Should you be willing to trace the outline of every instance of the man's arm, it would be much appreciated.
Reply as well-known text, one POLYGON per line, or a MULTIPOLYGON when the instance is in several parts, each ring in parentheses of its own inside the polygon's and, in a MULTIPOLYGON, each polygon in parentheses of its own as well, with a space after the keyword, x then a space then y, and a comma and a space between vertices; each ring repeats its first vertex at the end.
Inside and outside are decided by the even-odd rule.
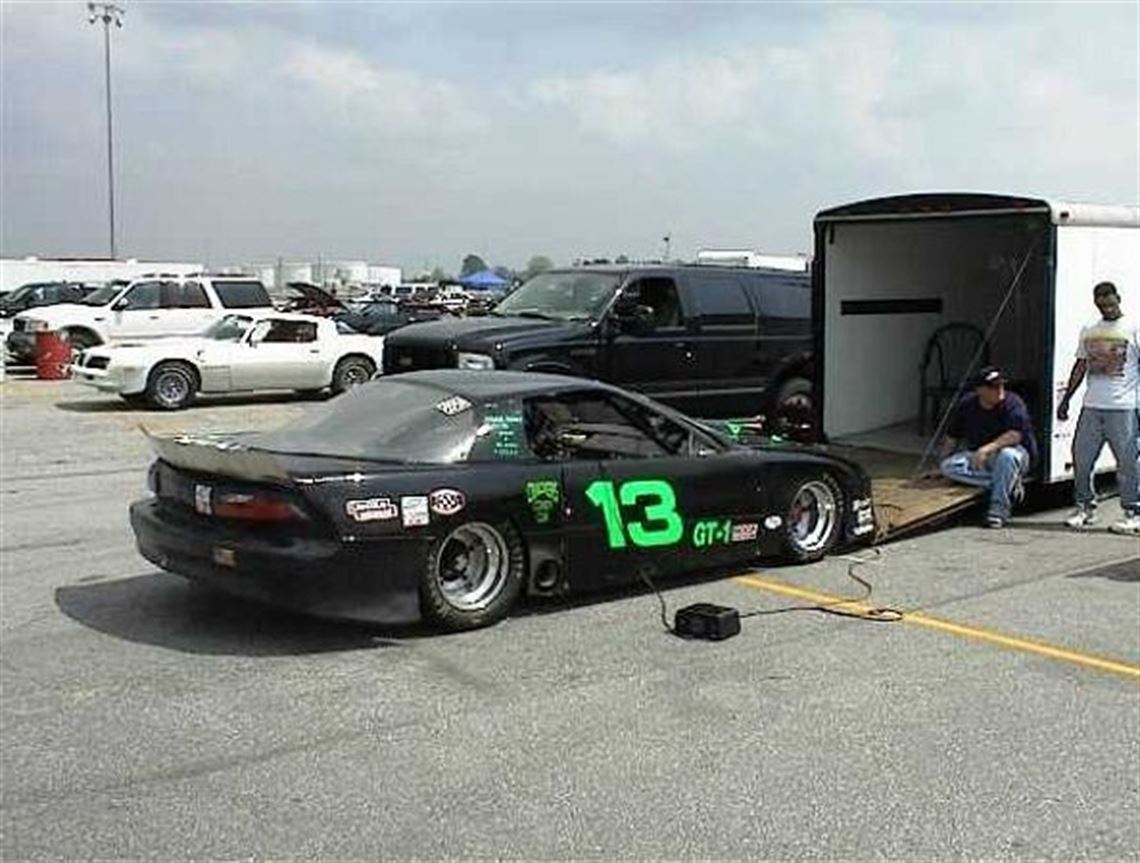
POLYGON ((1011 429, 1002 433, 992 440, 981 446, 971 454, 971 460, 976 468, 980 468, 990 461, 996 454, 1006 447, 1019 445, 1022 441, 1023 435, 1019 429, 1011 429))
POLYGON ((1062 421, 1067 420, 1069 415, 1069 404, 1072 396, 1083 380, 1087 370, 1087 359, 1079 358, 1074 362, 1064 394, 1058 406, 1057 413, 1058 419, 1062 421))

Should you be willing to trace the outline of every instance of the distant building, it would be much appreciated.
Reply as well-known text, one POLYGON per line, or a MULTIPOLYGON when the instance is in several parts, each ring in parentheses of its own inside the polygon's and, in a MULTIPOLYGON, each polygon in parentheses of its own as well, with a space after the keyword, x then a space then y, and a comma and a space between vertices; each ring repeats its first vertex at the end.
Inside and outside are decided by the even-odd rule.
POLYGON ((149 274, 182 275, 203 270, 203 265, 199 262, 146 261, 132 258, 128 260, 63 258, 43 258, 29 256, 22 258, 0 258, 0 290, 7 291, 28 283, 58 281, 69 281, 87 283, 100 283, 118 279, 133 279, 149 274))
POLYGON ((356 260, 320 259, 316 261, 293 261, 279 260, 274 263, 261 263, 249 265, 246 269, 259 277, 270 290, 280 290, 290 282, 306 282, 350 294, 385 285, 394 286, 403 283, 402 268, 356 260))

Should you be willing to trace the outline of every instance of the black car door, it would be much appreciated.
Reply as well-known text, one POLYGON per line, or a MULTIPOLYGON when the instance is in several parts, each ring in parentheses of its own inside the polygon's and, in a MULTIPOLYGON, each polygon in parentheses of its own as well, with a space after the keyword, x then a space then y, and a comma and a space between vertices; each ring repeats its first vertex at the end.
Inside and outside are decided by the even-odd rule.
POLYGON ((753 558, 760 529, 759 495, 756 486, 760 463, 751 453, 724 449, 695 430, 623 396, 593 390, 529 399, 527 427, 532 447, 540 457, 559 462, 564 503, 562 524, 566 565, 572 587, 580 589, 636 582, 642 572, 654 576, 723 565, 753 558))

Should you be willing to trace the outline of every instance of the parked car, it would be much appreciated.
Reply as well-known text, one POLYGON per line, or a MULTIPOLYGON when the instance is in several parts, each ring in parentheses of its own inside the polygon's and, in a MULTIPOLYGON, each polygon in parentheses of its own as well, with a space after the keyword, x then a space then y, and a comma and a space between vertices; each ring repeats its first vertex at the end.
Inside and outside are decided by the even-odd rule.
POLYGON ((132 504, 130 515, 140 553, 163 569, 245 596, 315 614, 393 624, 425 619, 444 629, 464 629, 490 624, 506 616, 520 595, 564 595, 697 570, 738 565, 769 554, 805 563, 842 546, 869 543, 875 527, 868 478, 858 467, 811 449, 790 445, 745 447, 715 429, 647 399, 599 382, 545 374, 438 370, 373 380, 276 431, 242 435, 154 439, 158 457, 149 474, 153 496, 132 504))
POLYGON ((436 320, 448 313, 446 309, 386 299, 348 303, 344 311, 335 314, 334 319, 357 332, 376 336, 385 335, 407 324, 436 320))
POLYGON ((121 396, 129 402, 144 403, 159 409, 174 410, 187 406, 196 395, 264 390, 295 390, 314 393, 329 388, 335 395, 371 378, 381 366, 383 339, 344 331, 331 319, 281 313, 256 314, 230 314, 216 322, 199 337, 162 339, 121 343, 87 349, 78 356, 72 367, 73 380, 121 396))
POLYGON ((429 305, 441 307, 453 314, 461 314, 465 312, 470 298, 468 292, 460 286, 454 285, 448 285, 439 287, 433 297, 428 301, 429 305))
POLYGON ((195 275, 184 277, 150 278, 133 281, 127 285, 111 284, 76 303, 60 304, 18 314, 7 340, 8 350, 17 361, 35 361, 35 332, 49 330, 58 332, 68 339, 76 352, 117 339, 140 339, 180 335, 196 335, 232 309, 273 310, 270 298, 261 281, 247 277, 195 275))
POLYGON ((89 292, 82 284, 71 282, 45 282, 25 284, 3 295, 0 299, 0 317, 10 318, 21 312, 31 309, 61 303, 72 303, 81 301, 89 292))
POLYGON ((321 316, 330 316, 346 311, 344 303, 323 288, 307 282, 291 282, 286 284, 286 299, 277 307, 282 311, 321 316))
POLYGON ((530 279, 483 316, 411 325, 393 333, 386 346, 385 371, 390 374, 426 368, 501 369, 542 371, 597 378, 641 391, 675 407, 700 416, 721 417, 780 414, 791 406, 811 412, 811 288, 809 275, 785 271, 703 266, 595 267, 547 271, 530 279))

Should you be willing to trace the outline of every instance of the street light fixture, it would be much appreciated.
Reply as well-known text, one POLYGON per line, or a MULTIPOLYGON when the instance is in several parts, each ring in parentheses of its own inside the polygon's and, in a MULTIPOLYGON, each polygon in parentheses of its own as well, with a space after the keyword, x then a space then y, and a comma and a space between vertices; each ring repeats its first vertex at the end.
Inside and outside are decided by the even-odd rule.
POLYGON ((112 260, 116 258, 114 198, 112 115, 112 106, 110 64, 110 27, 112 23, 120 29, 123 25, 122 19, 126 12, 123 8, 113 3, 101 2, 87 2, 88 21, 91 25, 101 21, 104 27, 106 108, 107 131, 107 161, 110 256, 112 260))

